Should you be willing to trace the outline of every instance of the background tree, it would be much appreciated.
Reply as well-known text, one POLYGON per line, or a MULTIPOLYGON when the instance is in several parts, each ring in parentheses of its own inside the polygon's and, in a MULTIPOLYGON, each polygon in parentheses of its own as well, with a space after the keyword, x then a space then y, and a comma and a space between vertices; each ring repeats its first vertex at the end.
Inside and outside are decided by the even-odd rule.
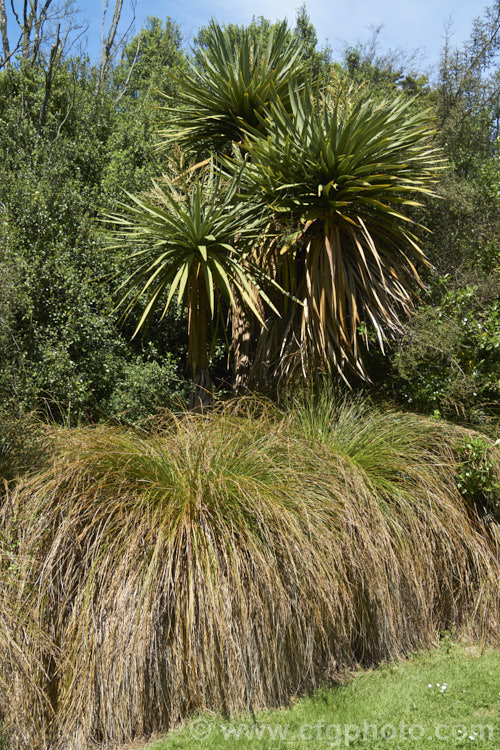
POLYGON ((424 247, 434 269, 424 274, 427 296, 422 298, 414 318, 405 324, 401 337, 387 359, 374 358, 370 364, 370 374, 381 392, 409 407, 493 430, 498 419, 500 354, 500 319, 498 315, 500 251, 500 179, 497 130, 500 8, 497 1, 473 25, 471 36, 461 49, 453 49, 450 38, 443 51, 438 82, 425 97, 434 105, 438 127, 437 138, 447 158, 448 167, 438 187, 440 199, 427 209, 428 225, 432 232, 426 239, 424 247))
POLYGON ((94 99, 96 68, 80 58, 59 56, 54 68, 50 97, 46 98, 46 67, 43 56, 37 65, 16 64, 0 75, 0 146, 3 157, 0 169, 0 315, 2 334, 0 349, 0 410, 20 411, 38 409, 57 418, 96 420, 109 415, 131 420, 145 417, 159 405, 174 406, 187 392, 183 367, 186 348, 183 319, 175 312, 157 326, 149 340, 129 340, 137 322, 132 315, 127 328, 117 330, 110 283, 102 281, 114 271, 116 258, 100 250, 102 230, 96 219, 99 208, 116 202, 123 188, 142 190, 162 167, 162 157, 155 151, 151 111, 137 98, 123 96, 119 108, 115 102, 121 87, 108 77, 96 107, 94 99), (45 100, 45 115, 40 127, 40 115, 45 100))

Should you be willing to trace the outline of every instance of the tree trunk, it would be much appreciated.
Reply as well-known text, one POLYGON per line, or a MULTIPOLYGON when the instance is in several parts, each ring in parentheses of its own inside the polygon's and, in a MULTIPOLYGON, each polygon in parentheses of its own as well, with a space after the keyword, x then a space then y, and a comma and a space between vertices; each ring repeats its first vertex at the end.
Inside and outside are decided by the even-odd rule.
POLYGON ((190 350, 194 355, 195 370, 194 375, 194 386, 190 400, 190 410, 199 412, 203 412, 213 399, 213 385, 209 371, 207 335, 208 319, 208 303, 206 285, 203 277, 198 289, 198 304, 197 311, 192 304, 191 315, 196 315, 196 325, 190 324, 190 350), (197 337, 196 342, 192 337, 197 337))
POLYGON ((59 48, 61 42, 60 37, 60 27, 58 25, 56 42, 52 46, 50 53, 47 69, 45 75, 45 87, 44 96, 41 107, 39 117, 37 132, 40 133, 44 124, 50 97, 56 60, 59 48))
POLYGON ((3 66, 7 71, 10 66, 10 56, 11 56, 8 36, 7 29, 7 18, 5 4, 5 0, 0 0, 0 31, 2 39, 3 49, 3 66))
POLYGON ((37 6, 37 0, 34 0, 34 4, 32 4, 28 13, 28 0, 24 0, 23 7, 23 20, 21 28, 22 32, 22 54, 23 60, 27 62, 30 56, 30 44, 33 25, 34 15, 36 14, 37 6))
POLYGON ((209 371, 208 366, 203 367, 200 365, 197 370, 194 379, 194 386, 191 394, 189 407, 191 411, 196 412, 203 413, 213 400, 213 383, 209 371))
POLYGON ((251 361, 252 322, 246 314, 242 307, 238 305, 237 307, 232 309, 231 314, 232 340, 233 362, 234 362, 233 389, 237 395, 242 395, 248 392, 251 361))
MULTIPOLYGON (((34 18, 34 27, 35 31, 32 55, 32 62, 35 63, 38 57, 43 37, 43 30, 44 24, 47 18, 49 8, 52 3, 52 0, 46 0, 40 12, 39 16, 34 18)), ((57 34, 57 47, 60 43, 59 34, 60 30, 60 26, 59 24, 57 34)), ((36 2, 35 7, 36 9, 36 2)))

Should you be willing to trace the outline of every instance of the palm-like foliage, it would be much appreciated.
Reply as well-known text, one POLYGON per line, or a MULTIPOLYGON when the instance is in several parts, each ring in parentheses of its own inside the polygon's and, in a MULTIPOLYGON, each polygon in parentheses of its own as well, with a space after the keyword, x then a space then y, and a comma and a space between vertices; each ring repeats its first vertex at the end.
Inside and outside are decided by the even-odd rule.
MULTIPOLYGON (((175 101, 165 108, 168 113, 168 127, 160 133, 169 144, 174 142, 193 151, 199 156, 206 156, 207 152, 219 154, 231 152, 234 142, 240 142, 249 128, 265 133, 265 114, 271 102, 279 101, 283 107, 290 108, 290 90, 302 90, 306 77, 307 65, 304 59, 303 45, 288 28, 286 22, 258 30, 254 25, 247 28, 221 27, 212 20, 203 37, 204 47, 198 53, 189 73, 182 78, 175 101)), ((254 323, 239 305, 232 313, 232 351, 234 358, 234 388, 245 390, 251 358, 250 347, 253 336, 254 323)), ((262 241, 254 249, 254 260, 260 263, 262 241)))
POLYGON ((291 113, 278 102, 271 104, 265 124, 267 134, 264 139, 256 128, 246 139, 247 167, 244 173, 243 193, 257 196, 271 207, 279 219, 294 224, 297 230, 290 245, 281 252, 286 265, 286 285, 303 303, 303 308, 293 306, 289 315, 263 335, 266 357, 287 374, 306 356, 343 371, 347 367, 365 377, 359 346, 360 327, 372 327, 382 347, 386 331, 398 328, 401 313, 409 310, 411 280, 418 279, 416 263, 426 261, 414 232, 415 223, 404 210, 411 206, 419 206, 418 197, 430 194, 441 163, 437 150, 430 145, 431 133, 427 112, 414 111, 413 102, 401 99, 376 103, 366 94, 349 91, 332 101, 332 96, 313 97, 310 92, 295 92, 290 88, 291 113))
POLYGON ((159 308, 163 317, 174 299, 188 308, 188 360, 198 385, 209 391, 207 332, 209 318, 219 320, 222 301, 232 306, 242 305, 259 317, 258 305, 260 296, 272 304, 260 287, 266 275, 248 256, 248 248, 255 242, 261 222, 252 205, 240 206, 234 204, 235 180, 226 188, 210 169, 208 175, 199 177, 183 190, 172 182, 156 183, 153 190, 140 197, 129 194, 130 204, 120 203, 120 211, 106 217, 114 228, 112 232, 113 246, 133 249, 123 257, 129 275, 120 287, 123 294, 119 306, 125 306, 125 316, 138 305, 144 308, 134 334, 138 333, 153 312, 159 308))
POLYGON ((289 81, 293 78, 297 86, 303 81, 306 67, 302 59, 302 48, 293 37, 285 22, 280 23, 266 34, 248 28, 234 34, 212 21, 209 25, 205 39, 206 45, 198 65, 191 63, 191 71, 179 80, 179 89, 175 99, 175 106, 164 108, 171 113, 167 129, 161 132, 168 141, 194 146, 198 152, 207 149, 221 153, 231 142, 240 140, 246 126, 261 127, 263 121, 258 115, 263 115, 270 102, 279 99, 286 108, 289 100, 289 81))
MULTIPOLYGON (((228 152, 232 143, 233 159, 228 161, 231 172, 242 170, 235 143, 242 145, 245 153, 240 209, 230 208, 234 193, 215 216, 231 224, 230 233, 217 247, 232 246, 236 234, 244 245, 257 232, 248 198, 256 198, 271 220, 292 229, 292 240, 280 256, 273 256, 269 272, 294 301, 275 300, 287 313, 262 328, 257 357, 273 373, 288 376, 299 365, 321 365, 367 377, 362 361, 360 335, 368 345, 368 332, 373 329, 381 347, 388 332, 399 327, 400 317, 411 309, 411 286, 418 282, 417 263, 426 263, 407 208, 419 205, 419 197, 431 193, 441 159, 432 145, 427 113, 417 112, 413 102, 403 99, 374 103, 367 94, 345 91, 313 94, 308 90, 301 46, 283 23, 266 33, 250 28, 235 32, 211 22, 205 40, 206 46, 181 83, 179 98, 171 108, 166 138, 200 152, 228 152)), ((219 271, 210 277, 208 256, 200 267, 200 248, 212 247, 202 232, 218 238, 217 231, 192 231, 187 243, 179 240, 177 223, 166 222, 159 208, 166 199, 157 192, 149 202, 134 198, 136 209, 128 211, 121 228, 142 246, 140 253, 131 257, 132 265, 139 263, 129 281, 139 294, 149 294, 145 318, 171 283, 168 303, 176 293, 187 302, 190 312, 189 360, 206 367, 205 314, 207 295, 212 316, 220 295, 233 305, 233 350, 235 357, 235 385, 248 371, 237 363, 251 361, 250 342, 255 338, 244 310, 262 294, 254 282, 265 277, 262 269, 271 255, 261 237, 255 244, 253 255, 238 256, 236 277, 241 290, 234 300, 231 296, 231 285, 219 271), (169 247, 179 249, 157 260, 154 255, 169 233, 169 247), (161 270, 167 265, 173 271, 169 277, 161 270), (190 257, 187 269, 182 258, 190 257), (250 286, 241 286, 244 277, 250 286)), ((235 264, 237 256, 233 249, 224 263, 235 264)))

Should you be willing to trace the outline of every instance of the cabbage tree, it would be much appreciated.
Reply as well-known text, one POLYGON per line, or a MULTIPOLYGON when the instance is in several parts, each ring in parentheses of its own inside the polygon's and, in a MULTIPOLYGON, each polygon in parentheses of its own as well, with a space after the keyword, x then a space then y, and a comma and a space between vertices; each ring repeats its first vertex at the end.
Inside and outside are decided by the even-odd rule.
MULTIPOLYGON (((376 101, 367 93, 354 90, 316 93, 290 90, 290 107, 283 107, 279 101, 271 103, 265 120, 266 138, 256 127, 246 135, 242 197, 260 200, 282 226, 294 229, 275 262, 279 282, 302 303, 289 303, 286 315, 263 328, 260 344, 261 356, 273 365, 275 374, 290 375, 300 364, 305 369, 313 365, 367 377, 362 358, 361 338, 367 344, 370 330, 382 346, 388 333, 399 329, 401 317, 411 309, 412 291, 419 281, 418 266, 428 265, 418 238, 423 229, 414 216, 422 197, 431 194, 443 160, 433 145, 429 114, 415 107, 415 101, 401 97, 388 101, 376 101)), ((238 159, 229 165, 239 168, 238 159)))
POLYGON ((307 66, 303 58, 304 47, 293 35, 285 21, 266 29, 222 27, 212 20, 204 33, 204 48, 197 54, 197 61, 188 61, 189 69, 177 80, 178 90, 175 96, 170 98, 170 105, 163 108, 167 114, 167 126, 159 132, 169 142, 193 149, 197 153, 205 151, 220 153, 228 150, 233 142, 239 142, 248 127, 262 128, 263 124, 262 116, 271 102, 279 100, 286 109, 289 105, 290 93, 289 83, 293 80, 295 88, 301 87, 305 79, 307 66))
MULTIPOLYGON (((265 114, 271 103, 279 101, 282 107, 289 110, 291 92, 303 89, 307 74, 307 64, 304 58, 304 46, 284 22, 259 29, 252 25, 246 28, 220 26, 213 20, 204 32, 203 39, 204 46, 198 52, 188 71, 178 81, 178 92, 165 109, 168 114, 166 128, 160 132, 168 145, 175 143, 201 157, 213 154, 231 153, 234 143, 241 143, 249 127, 265 134, 265 114)), ((237 301, 231 312, 231 345, 234 363, 233 384, 236 391, 246 390, 252 355, 252 341, 255 337, 255 316, 237 301)), ((254 249, 254 260, 262 264, 261 251, 264 243, 259 242, 254 249)))
POLYGON ((236 180, 226 187, 211 169, 208 175, 200 175, 183 191, 173 180, 156 183, 150 192, 140 196, 128 194, 129 202, 120 204, 118 210, 107 217, 112 226, 111 247, 125 249, 121 259, 128 275, 121 286, 121 306, 126 317, 137 306, 142 312, 133 336, 143 328, 153 312, 160 310, 162 318, 174 301, 188 309, 188 342, 187 365, 191 368, 195 383, 194 403, 202 403, 210 397, 212 383, 209 372, 209 352, 208 331, 210 320, 217 324, 225 308, 243 306, 263 322, 260 311, 264 299, 277 314, 276 309, 262 287, 263 282, 274 283, 251 258, 250 249, 255 245, 263 220, 249 201, 243 206, 234 203, 236 180))

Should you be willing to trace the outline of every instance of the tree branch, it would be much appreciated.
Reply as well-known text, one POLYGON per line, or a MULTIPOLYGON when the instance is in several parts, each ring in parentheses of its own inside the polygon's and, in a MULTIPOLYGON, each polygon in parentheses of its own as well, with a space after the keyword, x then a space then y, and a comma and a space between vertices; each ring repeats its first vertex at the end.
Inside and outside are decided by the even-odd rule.
POLYGON ((0 0, 0 31, 2 38, 3 49, 4 55, 3 66, 6 70, 10 67, 9 63, 11 55, 7 30, 7 17, 6 13, 5 0, 0 0))
POLYGON ((122 97, 126 92, 134 69, 138 60, 139 52, 142 39, 142 30, 138 38, 137 46, 133 61, 132 61, 127 77, 123 86, 117 97, 115 99, 115 104, 118 104, 122 97))
MULTIPOLYGON (((36 60, 39 52, 40 46, 42 40, 42 36, 43 26, 47 17, 48 10, 53 0, 46 0, 38 17, 39 18, 35 18, 35 36, 32 57, 33 64, 36 60)), ((59 28, 58 26, 57 40, 59 41, 59 28)))
POLYGON ((119 22, 122 14, 123 0, 115 0, 115 4, 110 26, 105 39, 104 32, 105 16, 109 5, 109 1, 105 0, 101 30, 101 61, 100 68, 95 90, 94 98, 97 98, 102 87, 107 69, 112 57, 112 52, 117 32, 119 22))
POLYGON ((52 84, 55 64, 59 47, 61 42, 60 37, 60 25, 58 25, 56 41, 52 46, 50 53, 48 65, 45 75, 45 86, 44 97, 40 111, 37 132, 40 133, 45 120, 52 84))

